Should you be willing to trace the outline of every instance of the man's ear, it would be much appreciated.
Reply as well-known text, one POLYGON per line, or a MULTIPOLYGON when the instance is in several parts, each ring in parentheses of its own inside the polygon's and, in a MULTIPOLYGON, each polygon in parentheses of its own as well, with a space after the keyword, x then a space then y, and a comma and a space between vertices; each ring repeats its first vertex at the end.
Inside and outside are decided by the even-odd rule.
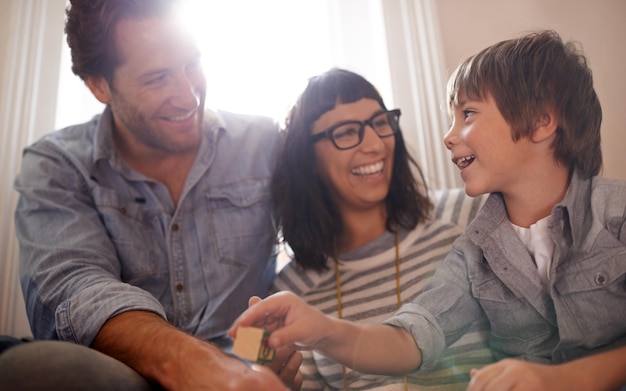
POLYGON ((554 134, 555 134, 558 127, 558 121, 556 116, 553 110, 547 110, 538 116, 535 122, 533 132, 531 137, 531 141, 536 143, 540 143, 549 138, 554 134))
POLYGON ((109 104, 111 100, 111 90, 109 84, 104 77, 100 76, 86 76, 85 82, 88 87, 97 100, 104 104, 109 104))

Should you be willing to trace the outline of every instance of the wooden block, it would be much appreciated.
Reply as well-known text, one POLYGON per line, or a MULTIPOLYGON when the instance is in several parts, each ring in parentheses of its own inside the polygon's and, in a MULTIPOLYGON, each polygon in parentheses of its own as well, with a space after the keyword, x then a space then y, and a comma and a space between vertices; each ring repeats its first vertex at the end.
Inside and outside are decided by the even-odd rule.
POLYGON ((259 328, 251 327, 238 327, 237 332, 233 347, 233 353, 248 360, 260 363, 270 363, 274 358, 276 352, 268 347, 267 342, 270 332, 259 328))

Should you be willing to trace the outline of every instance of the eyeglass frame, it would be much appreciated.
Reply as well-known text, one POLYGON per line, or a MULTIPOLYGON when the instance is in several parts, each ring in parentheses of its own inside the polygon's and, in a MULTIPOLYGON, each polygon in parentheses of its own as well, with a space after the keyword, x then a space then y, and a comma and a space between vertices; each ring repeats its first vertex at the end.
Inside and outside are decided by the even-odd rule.
POLYGON ((313 144, 325 138, 331 141, 335 148, 339 150, 346 150, 354 148, 361 144, 364 138, 365 129, 366 125, 371 127, 379 138, 384 138, 392 136, 400 132, 399 125, 399 120, 401 113, 401 109, 394 109, 390 110, 386 110, 378 112, 373 115, 368 119, 363 121, 353 120, 343 121, 332 126, 323 131, 311 136, 310 139, 313 144), (334 139, 333 132, 338 128, 347 124, 358 124, 359 128, 358 135, 358 142, 350 147, 339 147, 334 139), (372 122, 374 119, 382 114, 386 114, 395 118, 395 123, 390 121, 390 125, 393 130, 392 134, 380 135, 376 130, 376 128, 372 122))

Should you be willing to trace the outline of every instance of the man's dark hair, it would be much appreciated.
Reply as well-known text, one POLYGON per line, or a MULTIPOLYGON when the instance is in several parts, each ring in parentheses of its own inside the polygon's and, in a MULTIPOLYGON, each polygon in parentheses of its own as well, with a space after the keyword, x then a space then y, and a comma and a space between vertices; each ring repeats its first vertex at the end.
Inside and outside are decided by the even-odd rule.
POLYGON ((65 31, 71 52, 72 64, 72 71, 83 80, 90 76, 100 76, 111 83, 114 69, 124 60, 119 57, 116 48, 115 32, 118 22, 127 19, 137 19, 167 16, 179 2, 175 0, 72 0, 66 10, 66 18, 65 31))

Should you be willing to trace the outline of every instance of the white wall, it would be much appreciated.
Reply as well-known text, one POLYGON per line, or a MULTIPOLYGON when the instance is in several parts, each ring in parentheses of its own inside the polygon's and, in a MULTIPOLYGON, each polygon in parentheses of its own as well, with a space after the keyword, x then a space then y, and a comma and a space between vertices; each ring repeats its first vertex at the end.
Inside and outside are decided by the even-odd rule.
POLYGON ((626 110, 623 103, 626 86, 626 0, 471 0, 436 0, 446 65, 449 74, 464 59, 485 47, 498 41, 515 37, 532 30, 547 28, 556 30, 566 40, 579 41, 593 71, 595 87, 603 109, 602 144, 604 163, 603 176, 608 177, 626 179, 626 132, 622 131, 626 124, 626 110))

